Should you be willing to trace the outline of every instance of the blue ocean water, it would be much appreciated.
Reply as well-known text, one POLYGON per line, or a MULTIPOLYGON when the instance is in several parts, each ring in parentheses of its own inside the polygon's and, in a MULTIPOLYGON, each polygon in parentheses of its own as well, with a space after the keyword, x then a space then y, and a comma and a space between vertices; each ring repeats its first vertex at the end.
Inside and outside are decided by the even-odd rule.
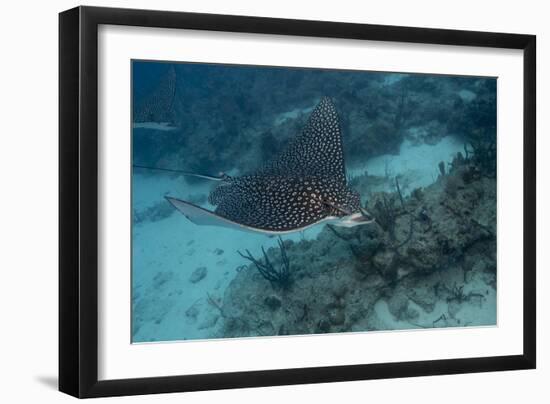
POLYGON ((132 342, 172 341, 194 339, 379 331, 384 330, 496 325, 496 79, 491 78, 314 69, 132 61, 133 120, 132 147, 133 172, 132 183, 132 342), (361 205, 377 222, 346 229, 324 223, 280 236, 192 223, 166 200, 166 196, 177 198, 211 211, 217 209, 207 198, 220 182, 183 174, 194 173, 217 177, 222 173, 237 178, 257 171, 263 164, 277 158, 303 130, 322 97, 329 97, 337 112, 342 136, 347 185, 360 195, 361 205), (271 279, 265 273, 271 266, 271 279))

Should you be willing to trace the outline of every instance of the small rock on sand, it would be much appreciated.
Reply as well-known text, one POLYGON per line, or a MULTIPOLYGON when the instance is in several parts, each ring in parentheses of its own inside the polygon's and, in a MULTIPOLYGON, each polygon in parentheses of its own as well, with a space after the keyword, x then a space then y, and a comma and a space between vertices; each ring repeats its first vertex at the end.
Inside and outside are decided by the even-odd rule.
POLYGON ((190 283, 197 283, 206 277, 207 273, 207 268, 203 266, 196 268, 191 275, 189 279, 190 283))

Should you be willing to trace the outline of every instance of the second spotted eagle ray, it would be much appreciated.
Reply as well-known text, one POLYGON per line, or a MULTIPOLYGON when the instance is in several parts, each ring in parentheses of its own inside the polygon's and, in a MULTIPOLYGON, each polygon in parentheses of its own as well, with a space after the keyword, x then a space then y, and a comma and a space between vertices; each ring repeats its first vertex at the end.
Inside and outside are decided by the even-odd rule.
POLYGON ((320 223, 328 223, 345 227, 350 227, 373 222, 372 216, 361 207, 359 194, 348 186, 344 159, 342 137, 338 116, 335 107, 329 98, 324 97, 312 112, 303 131, 293 139, 278 157, 251 174, 235 177, 223 174, 219 177, 198 176, 221 181, 209 195, 209 202, 216 207, 213 212, 186 201, 166 196, 168 201, 192 222, 199 225, 213 225, 270 234, 279 234, 300 231, 320 223))
POLYGON ((174 101, 175 101, 177 78, 174 66, 170 66, 166 74, 162 77, 157 86, 138 103, 134 104, 133 129, 151 129, 161 131, 170 131, 178 129, 173 123, 174 119, 174 101))

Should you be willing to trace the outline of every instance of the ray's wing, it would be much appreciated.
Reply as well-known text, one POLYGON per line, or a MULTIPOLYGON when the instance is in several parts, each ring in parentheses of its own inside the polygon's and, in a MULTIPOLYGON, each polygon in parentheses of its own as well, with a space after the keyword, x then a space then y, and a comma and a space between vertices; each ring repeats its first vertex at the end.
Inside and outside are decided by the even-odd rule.
POLYGON ((216 226, 256 233, 273 234, 278 234, 289 233, 302 230, 310 226, 308 225, 301 228, 283 230, 255 227, 257 226, 237 222, 226 217, 222 216, 215 212, 208 210, 189 202, 171 197, 165 197, 169 202, 188 219, 193 223, 199 225, 216 226))
POLYGON ((256 174, 261 175, 267 175, 322 176, 331 177, 342 183, 346 182, 345 168, 343 150, 342 136, 337 112, 331 100, 327 97, 323 97, 310 116, 306 125, 300 135, 293 139, 285 149, 278 157, 261 168, 256 174))
POLYGON ((245 226, 223 217, 213 212, 186 201, 169 197, 165 198, 179 211, 193 223, 200 225, 206 225, 219 226, 236 229, 243 229, 245 226))
POLYGON ((275 232, 286 232, 310 226, 324 219, 329 213, 320 198, 314 198, 312 194, 319 193, 319 189, 324 186, 318 179, 309 177, 304 178, 276 176, 256 176, 246 176, 234 179, 234 183, 223 190, 223 194, 216 201, 217 205, 215 213, 230 220, 244 225, 275 232))
MULTIPOLYGON (((269 232, 289 232, 308 227, 325 219, 329 212, 318 195, 331 193, 329 188, 337 189, 346 183, 341 133, 337 113, 330 99, 325 97, 315 108, 301 134, 292 141, 277 159, 273 160, 251 175, 225 179, 209 195, 209 202, 217 206, 214 213, 219 218, 244 227, 258 229, 269 232)), ((190 213, 180 210, 191 220, 190 213)), ((201 212, 200 221, 206 220, 201 212)), ((184 211, 189 211, 187 205, 184 211)))

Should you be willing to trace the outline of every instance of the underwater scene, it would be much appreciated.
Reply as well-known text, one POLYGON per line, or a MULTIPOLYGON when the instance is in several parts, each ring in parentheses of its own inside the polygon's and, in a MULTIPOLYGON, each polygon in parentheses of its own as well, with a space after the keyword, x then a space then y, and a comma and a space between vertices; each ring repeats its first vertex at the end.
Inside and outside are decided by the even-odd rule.
POLYGON ((319 69, 132 60, 132 343, 207 339, 488 326, 497 325, 496 201, 496 78, 319 69))

